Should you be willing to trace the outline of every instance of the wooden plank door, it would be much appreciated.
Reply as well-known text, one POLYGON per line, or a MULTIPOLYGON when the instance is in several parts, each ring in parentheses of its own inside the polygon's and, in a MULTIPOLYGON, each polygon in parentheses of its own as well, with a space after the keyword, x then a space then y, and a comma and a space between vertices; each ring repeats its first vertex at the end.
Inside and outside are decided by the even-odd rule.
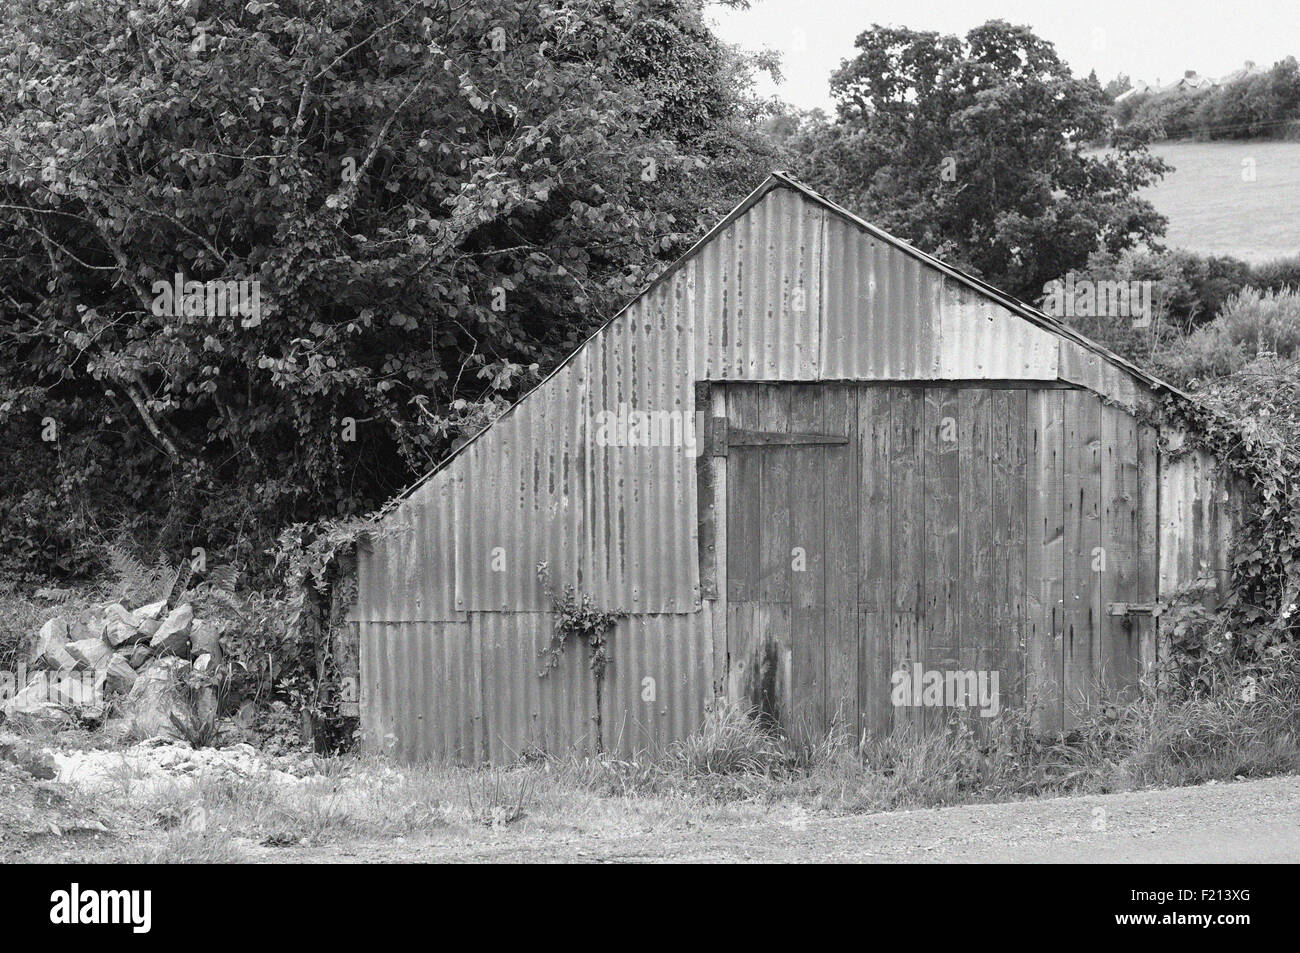
POLYGON ((858 611, 857 406, 855 389, 840 385, 772 385, 730 385, 727 390, 727 637, 729 692, 795 737, 816 738, 837 722, 857 733, 858 611))
POLYGON ((935 729, 961 718, 983 732, 993 711, 1033 703, 1035 726, 1052 732, 1073 726, 1083 711, 1115 692, 1132 693, 1153 662, 1156 621, 1142 611, 1154 603, 1158 574, 1155 433, 1089 392, 1050 388, 987 388, 940 382, 932 384, 748 384, 727 386, 727 659, 730 696, 745 701, 793 734, 817 736, 836 724, 875 738, 900 727, 935 729), (992 704, 891 697, 891 677, 901 671, 932 677, 997 677, 997 700, 992 704))

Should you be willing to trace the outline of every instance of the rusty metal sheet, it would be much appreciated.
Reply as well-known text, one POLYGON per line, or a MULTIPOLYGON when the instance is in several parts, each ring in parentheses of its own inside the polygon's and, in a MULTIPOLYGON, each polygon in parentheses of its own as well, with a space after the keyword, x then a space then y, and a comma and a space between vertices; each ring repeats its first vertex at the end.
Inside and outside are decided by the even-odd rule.
POLYGON ((610 638, 611 659, 605 681, 601 704, 604 750, 625 758, 661 754, 675 742, 683 740, 698 728, 712 699, 713 668, 711 611, 707 604, 700 612, 688 615, 670 614, 631 617, 621 620, 610 638))
POLYGON ((683 279, 695 320, 697 371, 703 380, 810 380, 819 379, 821 282, 825 211, 791 190, 775 188, 712 239, 685 268, 683 279))
POLYGON ((838 216, 828 217, 823 273, 822 379, 852 380, 1054 380, 1057 376, 1057 336, 1024 320, 1000 304, 951 279, 921 261, 838 216))
POLYGON ((455 537, 458 472, 444 469, 424 484, 379 527, 380 538, 364 544, 358 554, 358 596, 348 615, 349 621, 463 621, 464 613, 457 609, 455 598, 455 537))
POLYGON ((694 612, 700 599, 696 534, 695 470, 702 432, 696 413, 693 381, 687 369, 692 355, 692 336, 679 287, 667 283, 646 296, 628 311, 627 320, 615 323, 586 346, 582 361, 590 380, 586 461, 589 590, 603 606, 639 613, 694 612))
POLYGON ((456 505, 463 517, 454 521, 456 548, 456 608, 463 611, 542 611, 551 604, 537 575, 538 563, 547 562, 555 584, 585 585, 586 455, 588 422, 584 361, 570 362, 511 413, 494 424, 485 438, 474 442, 456 462, 462 489, 456 505))
POLYGON ((609 636, 611 659, 605 680, 600 723, 597 719, 596 688, 586 645, 576 641, 566 645, 556 667, 547 671, 542 653, 554 628, 553 613, 472 613, 467 623, 360 623, 362 726, 367 745, 406 760, 507 763, 529 754, 593 753, 598 748, 627 757, 660 752, 698 727, 711 694, 711 636, 708 612, 623 617, 609 636))
POLYGON ((485 760, 488 752, 482 717, 482 666, 467 623, 388 623, 360 622, 361 724, 366 746, 406 761, 446 759, 468 764, 485 760))

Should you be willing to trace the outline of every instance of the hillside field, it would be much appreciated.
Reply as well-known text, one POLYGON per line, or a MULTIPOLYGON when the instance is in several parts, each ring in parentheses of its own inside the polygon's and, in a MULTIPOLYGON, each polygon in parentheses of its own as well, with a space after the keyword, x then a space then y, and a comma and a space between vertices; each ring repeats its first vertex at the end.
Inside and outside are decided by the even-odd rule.
POLYGON ((1154 144, 1150 150, 1173 165, 1176 170, 1143 194, 1170 220, 1165 241, 1170 247, 1187 249, 1204 254, 1230 255, 1254 264, 1300 253, 1300 142, 1179 142, 1154 144), (1253 161, 1254 181, 1245 175, 1253 161))

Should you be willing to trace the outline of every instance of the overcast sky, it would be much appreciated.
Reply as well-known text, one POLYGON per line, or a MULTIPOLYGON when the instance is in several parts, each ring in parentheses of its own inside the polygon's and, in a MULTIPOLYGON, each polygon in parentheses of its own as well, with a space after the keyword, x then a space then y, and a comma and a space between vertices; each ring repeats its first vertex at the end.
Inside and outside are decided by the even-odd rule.
POLYGON ((1238 68, 1248 59, 1266 67, 1287 55, 1300 55, 1300 0, 1184 0, 1175 3, 1152 0, 918 0, 754 0, 750 11, 711 8, 720 35, 749 49, 774 48, 783 54, 785 81, 778 87, 763 88, 798 106, 829 108, 828 76, 841 60, 852 55, 854 37, 874 23, 959 34, 994 17, 1029 26, 1040 36, 1052 42, 1076 74, 1085 75, 1094 67, 1103 83, 1121 71, 1150 82, 1168 83, 1189 68, 1214 77, 1238 68))

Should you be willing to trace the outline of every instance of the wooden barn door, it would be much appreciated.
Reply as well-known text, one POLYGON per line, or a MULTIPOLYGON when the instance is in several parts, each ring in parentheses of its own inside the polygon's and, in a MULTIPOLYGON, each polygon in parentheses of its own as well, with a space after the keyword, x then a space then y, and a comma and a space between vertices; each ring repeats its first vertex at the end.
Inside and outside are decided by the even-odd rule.
POLYGON ((857 399, 852 385, 741 385, 727 388, 727 565, 729 690, 797 736, 820 736, 835 720, 857 731, 858 500, 857 469, 857 399))
POLYGON ((928 729, 965 716, 977 731, 989 723, 974 710, 896 701, 891 692, 893 673, 998 673, 997 710, 1034 703, 1036 725, 1049 731, 1072 727, 1079 713, 1113 689, 1131 693, 1155 660, 1156 456, 1154 431, 1090 393, 1073 389, 935 384, 735 384, 726 386, 726 565, 728 690, 795 734, 821 733, 835 723, 875 737, 902 725, 928 729))

